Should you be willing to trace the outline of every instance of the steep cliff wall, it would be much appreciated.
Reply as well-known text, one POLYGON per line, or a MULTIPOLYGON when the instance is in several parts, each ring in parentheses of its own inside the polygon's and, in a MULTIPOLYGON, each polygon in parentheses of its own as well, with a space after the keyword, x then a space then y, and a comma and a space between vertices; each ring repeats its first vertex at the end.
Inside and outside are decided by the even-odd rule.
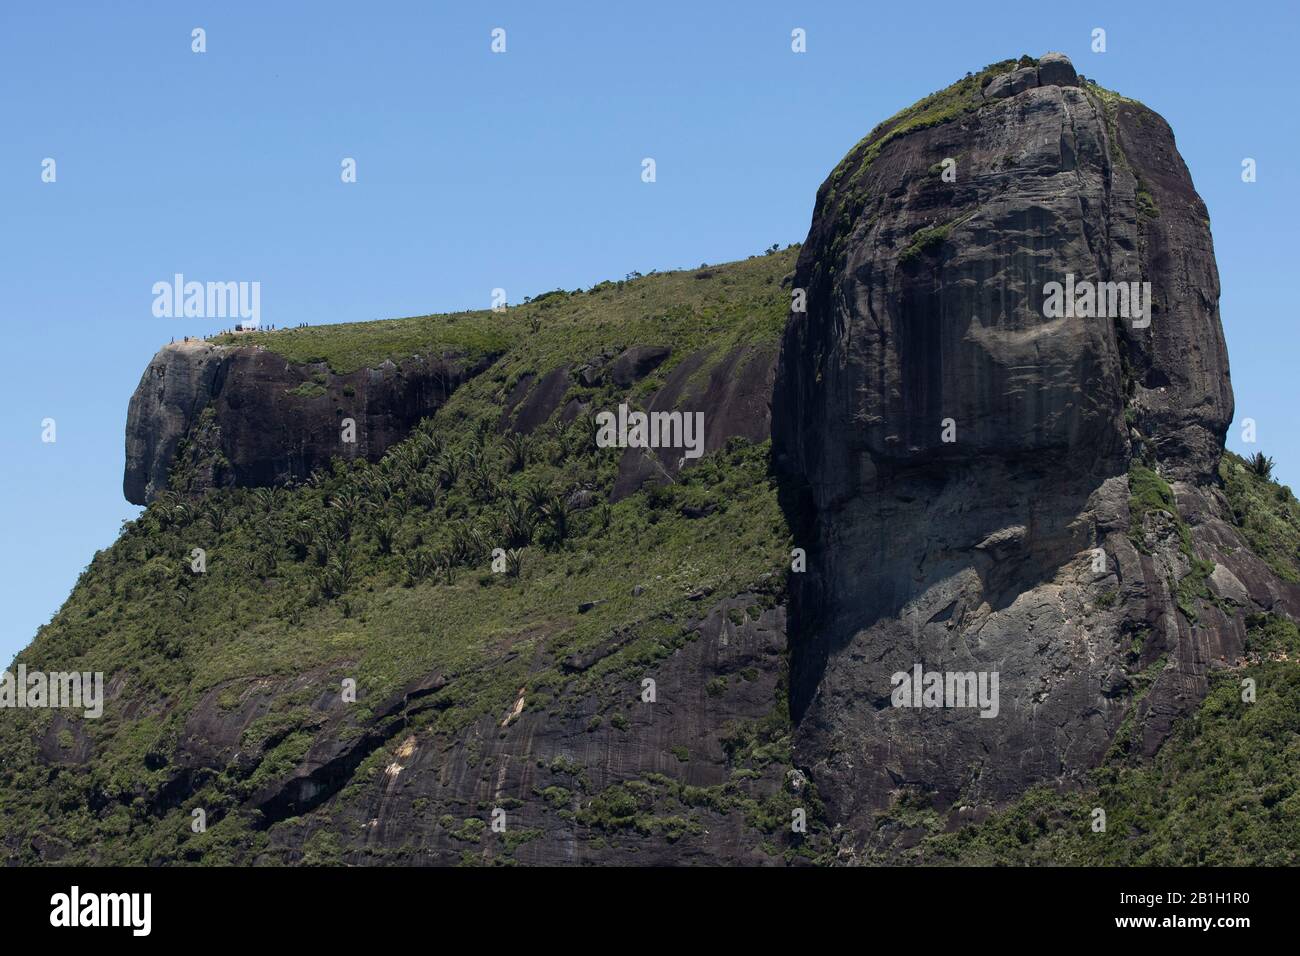
POLYGON ((1207 667, 1240 657, 1246 613, 1296 603, 1296 588, 1260 570, 1227 527, 1215 473, 1233 407, 1208 219, 1163 119, 1142 106, 1079 79, 1066 57, 1051 54, 1040 61, 1001 64, 961 81, 883 124, 848 155, 822 186, 793 284, 807 293, 807 311, 792 314, 779 365, 774 402, 774 455, 791 482, 785 505, 810 560, 808 573, 791 575, 792 708, 798 725, 795 756, 827 798, 832 815, 871 840, 873 814, 913 791, 941 810, 998 805, 1036 783, 1065 781, 1095 764, 1134 725, 1148 751, 1205 692, 1207 667), (894 707, 892 674, 922 670, 997 674, 1001 708, 994 719, 973 709, 894 707), (1053 317, 1045 308, 1047 283, 1150 282, 1152 307, 1144 317, 1053 317), (1253 580, 1230 600, 1197 601, 1211 568, 1224 580, 1253 580), (1179 506, 1150 508, 1152 487, 1179 506))
MULTIPOLYGON (((128 482, 155 500, 90 567, 65 609, 22 656, 30 666, 79 663, 109 676, 104 721, 29 713, 0 725, 0 844, 7 859, 29 862, 145 861, 415 863, 778 863, 813 851, 789 826, 791 805, 816 810, 789 763, 783 594, 789 547, 767 461, 768 401, 796 251, 791 249, 705 269, 660 274, 545 297, 511 310, 282 331, 165 349, 149 369, 132 405, 128 482), (421 419, 375 463, 358 453, 347 468, 316 468, 312 482, 295 481, 313 462, 275 459, 278 446, 318 434, 319 464, 338 454, 336 417, 347 411, 374 434, 367 368, 387 373, 384 356, 450 353, 454 338, 492 364, 417 403, 421 419), (704 414, 702 458, 685 461, 681 450, 596 446, 591 418, 619 406, 704 414), (210 811, 206 835, 172 823, 200 806, 210 811), (485 828, 483 809, 508 812, 505 835, 485 828), (108 836, 129 803, 130 838, 108 836), (207 567, 193 570, 192 549, 204 549, 207 567)), ((413 369, 401 360, 392 387, 413 369)))
POLYGON ((1232 406, 1208 223, 1165 123, 1144 107, 1079 79, 1064 57, 998 64, 902 111, 857 146, 820 189, 807 246, 728 264, 552 293, 510 310, 331 326, 168 347, 155 356, 130 404, 125 490, 151 505, 92 561, 64 607, 19 658, 30 667, 105 673, 104 720, 26 709, 0 723, 0 853, 16 863, 779 863, 881 861, 1295 862, 1287 749, 1300 729, 1300 501, 1237 458, 1219 459, 1232 406), (619 406, 704 413, 704 457, 688 461, 678 449, 597 446, 591 417, 619 406), (1045 316, 1044 284, 1065 279, 1151 282, 1151 320, 1045 316), (996 717, 968 708, 895 708, 892 675, 915 668, 999 675, 996 717), (1092 834, 1086 811, 1100 802, 1116 815, 1110 835, 1092 834), (1205 779, 1217 812, 1177 815, 1205 779), (1243 675, 1258 681, 1259 705, 1236 705, 1243 675), (1070 791, 1019 799, 1037 782, 1070 791), (357 443, 341 441, 341 419, 356 419, 357 443), (1164 743, 1210 688, 1208 703, 1164 743))
POLYGON ((377 460, 391 445, 405 437, 419 420, 434 413, 458 386, 490 365, 489 357, 470 362, 452 357, 429 358, 417 356, 336 375, 326 363, 296 363, 263 348, 228 346, 196 341, 167 345, 153 357, 129 403, 126 430, 125 497, 134 504, 148 504, 166 487, 179 451, 187 468, 185 491, 200 492, 211 487, 282 485, 301 480, 334 457, 377 460), (346 441, 342 423, 347 419, 355 421, 354 441, 346 441))

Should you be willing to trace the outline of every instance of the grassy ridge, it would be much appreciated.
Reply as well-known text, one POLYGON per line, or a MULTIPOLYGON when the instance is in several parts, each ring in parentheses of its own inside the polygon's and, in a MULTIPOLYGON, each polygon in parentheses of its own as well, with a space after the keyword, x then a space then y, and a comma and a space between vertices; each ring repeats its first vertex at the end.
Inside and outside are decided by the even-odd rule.
MULTIPOLYGON (((356 678, 359 716, 409 682, 434 671, 451 677, 446 706, 410 728, 452 732, 486 714, 501 715, 527 684, 526 709, 557 707, 612 671, 643 666, 681 647, 694 592, 741 593, 784 566, 790 544, 763 446, 736 443, 693 467, 677 483, 605 506, 620 452, 594 448, 592 421, 550 422, 528 438, 497 432, 503 401, 521 374, 581 362, 595 351, 645 342, 672 346, 674 362, 704 345, 775 343, 788 294, 780 285, 795 256, 790 250, 712 269, 647 277, 574 295, 556 294, 507 312, 260 333, 255 340, 297 361, 325 360, 340 371, 436 343, 513 343, 492 369, 468 383, 379 463, 337 461, 298 490, 222 490, 194 501, 166 492, 89 564, 63 608, 19 657, 31 668, 102 671, 123 693, 99 721, 72 717, 56 743, 69 759, 52 767, 39 753, 40 737, 56 717, 49 711, 7 711, 0 726, 0 840, 12 861, 33 862, 32 838, 77 863, 246 862, 269 844, 235 807, 293 769, 317 737, 321 720, 309 707, 321 687, 356 678), (300 692, 282 693, 239 742, 246 759, 169 800, 189 717, 210 692, 225 713, 261 682, 289 681, 304 674, 313 678, 300 692), (618 630, 633 635, 620 649, 579 675, 535 664, 590 649, 618 630), (191 833, 189 812, 203 806, 213 819, 206 833, 191 833), (508 572, 491 571, 493 548, 508 551, 508 572), (192 549, 206 551, 206 572, 191 572, 192 549), (80 766, 71 758, 87 746, 94 757, 80 766), (574 492, 591 495, 592 508, 573 501, 574 492)), ((588 388, 572 382, 573 393, 600 408, 622 397, 611 383, 588 388)), ((382 747, 358 769, 345 801, 391 756, 382 747)), ((654 387, 663 370, 637 392, 654 387)))
POLYGON ((463 354, 474 358, 506 352, 547 370, 601 348, 622 343, 673 345, 680 351, 675 360, 699 347, 778 341, 789 307, 788 293, 782 294, 781 281, 794 267, 797 246, 720 266, 661 273, 599 284, 586 291, 554 291, 498 312, 487 310, 218 336, 218 344, 259 344, 295 362, 325 362, 339 374, 416 354, 463 354))

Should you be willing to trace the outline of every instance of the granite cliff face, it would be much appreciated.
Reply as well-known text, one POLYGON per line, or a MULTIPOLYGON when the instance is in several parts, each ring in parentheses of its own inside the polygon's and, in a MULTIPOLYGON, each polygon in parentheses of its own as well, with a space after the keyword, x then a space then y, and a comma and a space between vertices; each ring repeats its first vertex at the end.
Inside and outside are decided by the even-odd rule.
POLYGON ((807 293, 807 312, 792 314, 783 345, 774 399, 774 454, 793 484, 786 507, 809 554, 809 573, 792 575, 791 638, 795 756, 858 844, 874 839, 870 815, 913 793, 960 823, 1040 783, 1063 783, 1098 763, 1130 717, 1148 753, 1159 745, 1173 720, 1205 695, 1207 669, 1241 656, 1245 615, 1263 609, 1299 610, 1296 587, 1270 575, 1230 529, 1215 474, 1233 407, 1208 218, 1164 121, 1145 107, 1080 80, 1063 55, 972 76, 880 126, 823 183, 793 284, 807 293), (891 707, 892 674, 923 671, 997 673, 1001 708, 995 720, 971 709, 891 707), (1073 281, 1150 282, 1150 318, 1046 316, 1045 286, 1073 281), (1172 481, 1183 523, 1143 510, 1133 490, 1150 472, 1172 481), (1194 610, 1178 597, 1205 580, 1209 565, 1234 594, 1194 610))
POLYGON ((303 480, 334 457, 376 460, 394 443, 404 438, 421 418, 433 414, 462 382, 482 371, 490 362, 416 356, 345 374, 335 374, 325 363, 293 363, 265 349, 189 341, 165 346, 153 357, 129 403, 126 430, 125 498, 135 504, 148 504, 166 487, 179 453, 188 469, 186 491, 198 493, 210 488, 284 485, 303 480), (350 418, 355 424, 354 441, 344 441, 343 422, 350 418))
MULTIPOLYGON (((326 363, 295 363, 260 347, 236 347, 193 341, 167 345, 153 357, 130 401, 126 427, 125 499, 135 504, 147 505, 169 486, 174 467, 181 466, 183 487, 171 489, 197 495, 210 488, 287 486, 302 481, 335 458, 377 460, 392 446, 406 437, 420 420, 436 413, 455 389, 491 366, 497 354, 471 361, 447 356, 431 360, 418 355, 345 374, 335 374, 326 363), (349 417, 356 423, 354 443, 342 440, 342 424, 349 417)), ((734 436, 761 443, 770 432, 770 398, 776 358, 775 347, 741 346, 716 356, 711 348, 686 354, 669 378, 645 400, 646 411, 708 408, 704 452, 715 452, 734 436)), ((667 347, 635 346, 591 357, 579 367, 564 364, 542 375, 524 374, 505 398, 499 428, 528 435, 555 415, 565 424, 592 412, 591 402, 569 396, 573 386, 631 388, 673 353, 667 347)), ((622 456, 614 498, 625 497, 647 484, 671 481, 685 463, 672 449, 628 449, 622 456)))
POLYGON ((1275 855, 1289 792, 1271 780, 1244 835, 1154 838, 1160 795, 1144 821, 1096 841, 1067 799, 1101 800, 1089 769, 1143 766, 1210 692, 1197 716, 1269 741, 1299 727, 1300 502, 1240 464, 1219 462, 1233 409, 1208 220, 1165 122, 1141 105, 1081 79, 1063 56, 996 63, 892 117, 854 148, 820 188, 806 244, 733 263, 549 293, 509 310, 302 329, 164 347, 148 366, 128 410, 125 495, 148 508, 88 568, 64 608, 20 657, 29 667, 106 673, 105 720, 28 711, 0 724, 0 851, 16 863, 636 864, 966 861, 954 839, 1015 816, 1021 795, 1038 784, 1060 789, 1045 857, 1139 862, 1203 862, 1204 846, 1239 845, 1275 855), (619 407, 704 414, 704 457, 688 462, 678 448, 598 447, 593 416, 619 407), (998 676, 995 708, 894 706, 894 675, 915 670, 998 676), (1150 283, 1150 306, 1137 315, 1055 315, 1045 304, 1050 283, 1150 283), (1260 709, 1233 709, 1216 672, 1260 676, 1260 709))

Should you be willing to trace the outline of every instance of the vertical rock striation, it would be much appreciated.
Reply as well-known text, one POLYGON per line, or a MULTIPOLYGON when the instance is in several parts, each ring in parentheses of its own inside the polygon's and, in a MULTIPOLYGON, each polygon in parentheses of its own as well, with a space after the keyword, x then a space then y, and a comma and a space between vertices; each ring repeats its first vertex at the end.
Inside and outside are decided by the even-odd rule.
MULTIPOLYGON (((1037 782, 1064 782, 1100 761, 1131 712, 1156 747, 1173 718, 1204 695, 1206 666, 1241 652, 1243 607, 1226 614, 1217 605, 1193 623, 1177 606, 1176 587, 1198 560, 1229 561, 1233 547, 1207 548, 1207 534, 1230 535, 1213 481, 1233 407, 1208 218, 1164 120, 1143 106, 1080 79, 1064 56, 997 64, 917 104, 874 130, 823 183, 793 284, 807 294, 807 312, 791 314, 779 363, 773 406, 774 455, 787 480, 786 508, 810 559, 807 573, 791 575, 792 706, 797 723, 796 761, 810 771, 834 818, 871 840, 872 816, 908 792, 924 794, 938 809, 1000 805, 1037 782), (894 707, 891 676, 920 664, 925 671, 998 673, 1001 709, 995 719, 968 708, 894 707), (1045 316, 1044 287, 1071 275, 1075 282, 1150 282, 1150 320, 1045 316), (1140 462, 1173 481, 1183 518, 1131 511, 1129 473, 1140 462)), ((1286 587, 1264 574, 1249 606, 1276 605, 1286 587)))
POLYGON ((152 359, 131 399, 127 416, 124 496, 134 504, 148 504, 166 487, 177 463, 189 471, 187 490, 198 492, 212 487, 281 485, 304 479, 334 457, 378 460, 387 448, 406 437, 419 419, 433 414, 462 382, 486 369, 495 355, 470 363, 454 357, 429 358, 418 356, 338 375, 323 363, 294 363, 263 348, 215 345, 196 341, 166 345, 152 359), (355 442, 343 442, 341 423, 350 417, 355 423, 355 442))

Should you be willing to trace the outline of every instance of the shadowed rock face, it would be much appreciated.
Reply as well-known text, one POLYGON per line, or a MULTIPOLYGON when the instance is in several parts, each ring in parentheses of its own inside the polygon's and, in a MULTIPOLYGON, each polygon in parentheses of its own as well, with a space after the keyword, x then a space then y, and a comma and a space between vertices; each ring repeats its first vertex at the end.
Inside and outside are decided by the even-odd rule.
POLYGON ((1068 59, 1056 54, 994 78, 956 118, 893 137, 887 123, 856 148, 822 188, 793 284, 807 292, 807 312, 792 314, 783 344, 773 404, 774 451, 792 486, 786 505, 810 559, 807 573, 791 575, 792 704, 798 724, 795 761, 808 768, 836 818, 869 832, 870 811, 886 807, 906 788, 928 794, 937 805, 997 805, 1037 782, 1062 780, 1099 761, 1134 702, 1134 675, 1166 653, 1176 661, 1143 702, 1142 713, 1176 713, 1203 695, 1206 660, 1240 651, 1240 622, 1190 624, 1176 609, 1167 583, 1188 567, 1172 538, 1141 555, 1129 540, 1129 461, 1144 451, 1181 492, 1206 502, 1233 408, 1208 219, 1164 121, 1142 106, 1080 84, 1068 59), (892 707, 892 674, 926 670, 997 672, 1001 712, 983 719, 975 709, 892 707), (1044 286, 1074 280, 1151 282, 1151 320, 1044 317, 1044 286), (1147 635, 1138 661, 1128 651, 1134 635, 1147 635), (955 178, 943 176, 945 158, 956 159, 955 178))
MULTIPOLYGON (((447 708, 445 678, 432 674, 377 708, 364 733, 347 733, 354 721, 322 675, 306 675, 293 685, 324 687, 314 707, 329 723, 329 729, 290 778, 277 781, 252 798, 268 824, 334 798, 364 755, 383 743, 401 744, 381 778, 365 785, 380 796, 356 802, 332 819, 310 818, 309 826, 274 832, 274 848, 296 863, 309 839, 321 829, 332 831, 353 864, 374 863, 386 849, 402 848, 403 863, 445 865, 462 863, 465 846, 422 805, 467 808, 484 801, 497 805, 509 794, 525 797, 510 809, 510 828, 535 835, 515 852, 516 861, 527 864, 683 865, 692 863, 762 865, 772 862, 746 833, 742 817, 700 810, 705 826, 678 839, 645 841, 633 849, 614 842, 599 846, 575 838, 573 824, 549 808, 542 796, 561 787, 569 815, 585 805, 573 777, 581 767, 587 788, 596 794, 623 781, 655 774, 675 777, 692 787, 719 787, 729 782, 731 769, 720 739, 739 722, 761 720, 770 710, 779 679, 784 640, 784 608, 754 609, 755 594, 739 594, 707 609, 688 625, 693 641, 654 669, 660 693, 676 702, 669 713, 630 708, 627 726, 591 725, 606 693, 625 701, 640 684, 615 679, 556 714, 527 709, 515 720, 489 714, 455 735, 409 735, 404 726, 418 711, 447 708), (722 700, 707 693, 709 681, 730 676, 738 691, 722 700), (687 746, 692 758, 685 765, 673 755, 673 747, 687 746), (741 682, 741 671, 755 676, 741 682)), ((187 744, 208 762, 228 760, 237 749, 241 733, 284 689, 264 686, 247 695, 239 713, 222 716, 212 692, 187 724, 187 744)), ((750 784, 756 794, 771 796, 787 785, 783 769, 775 762, 750 784)), ((617 648, 620 637, 614 634, 609 643, 565 667, 583 671, 617 648)))
MULTIPOLYGON (((333 457, 379 459, 388 448, 405 438, 420 419, 434 414, 458 386, 491 366, 493 355, 471 366, 454 358, 429 360, 416 356, 343 375, 335 374, 324 364, 295 364, 266 349, 186 342, 166 346, 153 357, 130 401, 126 431, 125 498, 135 504, 148 504, 166 487, 177 464, 188 468, 186 492, 198 493, 214 487, 262 487, 300 482, 333 457), (356 421, 356 443, 341 441, 341 424, 347 417, 356 421)), ((770 402, 776 355, 773 347, 741 346, 717 356, 707 349, 686 356, 646 405, 649 411, 705 412, 704 453, 717 452, 734 436, 764 442, 770 435, 770 402)), ((524 374, 505 398, 500 428, 530 434, 558 412, 565 423, 592 410, 574 398, 564 403, 580 374, 627 389, 665 361, 670 350, 652 345, 611 352, 600 366, 559 366, 542 375, 524 374)), ((627 450, 612 499, 627 497, 648 482, 672 480, 687 463, 679 450, 627 450)))
MULTIPOLYGON (((768 347, 737 347, 726 352, 709 368, 705 365, 714 356, 703 350, 688 356, 677 366, 647 404, 646 412, 680 410, 686 413, 702 412, 704 416, 703 453, 711 454, 725 447, 730 438, 740 437, 757 444, 770 438, 770 399, 775 368, 775 349, 768 347)), ((629 449, 622 456, 612 498, 616 501, 635 493, 648 483, 671 481, 690 463, 678 449, 629 449)))
POLYGON ((213 487, 281 485, 301 480, 334 457, 379 459, 387 448, 406 437, 418 420, 435 412, 457 386, 488 366, 487 358, 471 367, 457 360, 414 357, 340 375, 323 364, 295 364, 265 349, 189 342, 166 346, 155 355, 130 401, 126 431, 125 497, 134 504, 147 504, 168 486, 168 477, 184 438, 196 472, 191 492, 213 487), (355 442, 342 441, 342 422, 350 417, 356 423, 355 442))
MULTIPOLYGON (((214 685, 186 717, 170 780, 148 798, 160 816, 227 769, 246 778, 280 738, 248 747, 245 733, 289 698, 309 703, 313 744, 289 772, 271 774, 241 801, 267 835, 266 861, 313 861, 316 837, 351 863, 462 863, 470 845, 458 829, 467 816, 510 800, 516 861, 534 863, 773 863, 740 814, 691 800, 691 828, 662 831, 670 789, 738 786, 730 749, 767 727, 784 698, 786 640, 796 772, 774 759, 743 784, 743 797, 786 810, 810 777, 841 860, 889 857, 909 836, 874 816, 904 794, 926 798, 955 824, 980 819, 1037 783, 1068 785, 1121 741, 1150 755, 1206 692, 1208 670, 1242 658, 1249 613, 1300 614, 1300 586, 1280 580, 1244 543, 1214 476, 1232 406, 1208 219, 1163 120, 1142 106, 1081 84, 1067 58, 1052 55, 967 84, 971 107, 899 132, 903 113, 854 149, 822 188, 792 285, 807 292, 807 312, 791 315, 779 356, 770 344, 715 344, 677 355, 666 346, 614 344, 580 360, 501 377, 499 428, 524 434, 589 415, 654 374, 635 399, 649 411, 704 412, 706 453, 771 436, 788 517, 809 565, 782 589, 689 597, 700 608, 672 653, 627 669, 602 666, 641 639, 636 627, 619 627, 582 652, 557 656, 541 638, 520 672, 520 696, 456 729, 411 733, 413 719, 473 700, 476 673, 412 672, 398 693, 358 713, 337 692, 356 661, 214 685), (1043 286, 1069 274, 1079 281, 1150 281, 1152 321, 1045 317, 1043 286), (892 676, 923 670, 998 674, 997 716, 960 708, 894 708, 892 676), (575 817, 628 782, 654 792, 654 818, 617 823, 575 817), (1167 478, 1180 516, 1131 512, 1129 473, 1140 462, 1167 478), (527 688, 549 687, 552 664, 590 683, 519 711, 527 688), (1212 599, 1182 610, 1179 586, 1197 565, 1212 599), (659 709, 632 708, 646 673, 659 685, 659 709), (393 759, 373 774, 365 764, 386 747, 393 759)), ((143 504, 179 475, 191 490, 294 482, 335 456, 377 458, 486 365, 414 358, 342 376, 259 349, 184 343, 158 353, 131 401, 127 433, 126 497, 143 504), (339 442, 342 418, 356 418, 357 444, 339 442)), ((675 450, 625 450, 610 497, 616 501, 693 466, 675 450)), ((87 765, 97 741, 56 715, 39 743, 49 763, 87 765)), ((588 602, 546 624, 558 631, 595 606, 588 602)), ((484 669, 510 666, 518 651, 507 643, 484 669)), ((35 851, 57 860, 57 842, 35 851)))

